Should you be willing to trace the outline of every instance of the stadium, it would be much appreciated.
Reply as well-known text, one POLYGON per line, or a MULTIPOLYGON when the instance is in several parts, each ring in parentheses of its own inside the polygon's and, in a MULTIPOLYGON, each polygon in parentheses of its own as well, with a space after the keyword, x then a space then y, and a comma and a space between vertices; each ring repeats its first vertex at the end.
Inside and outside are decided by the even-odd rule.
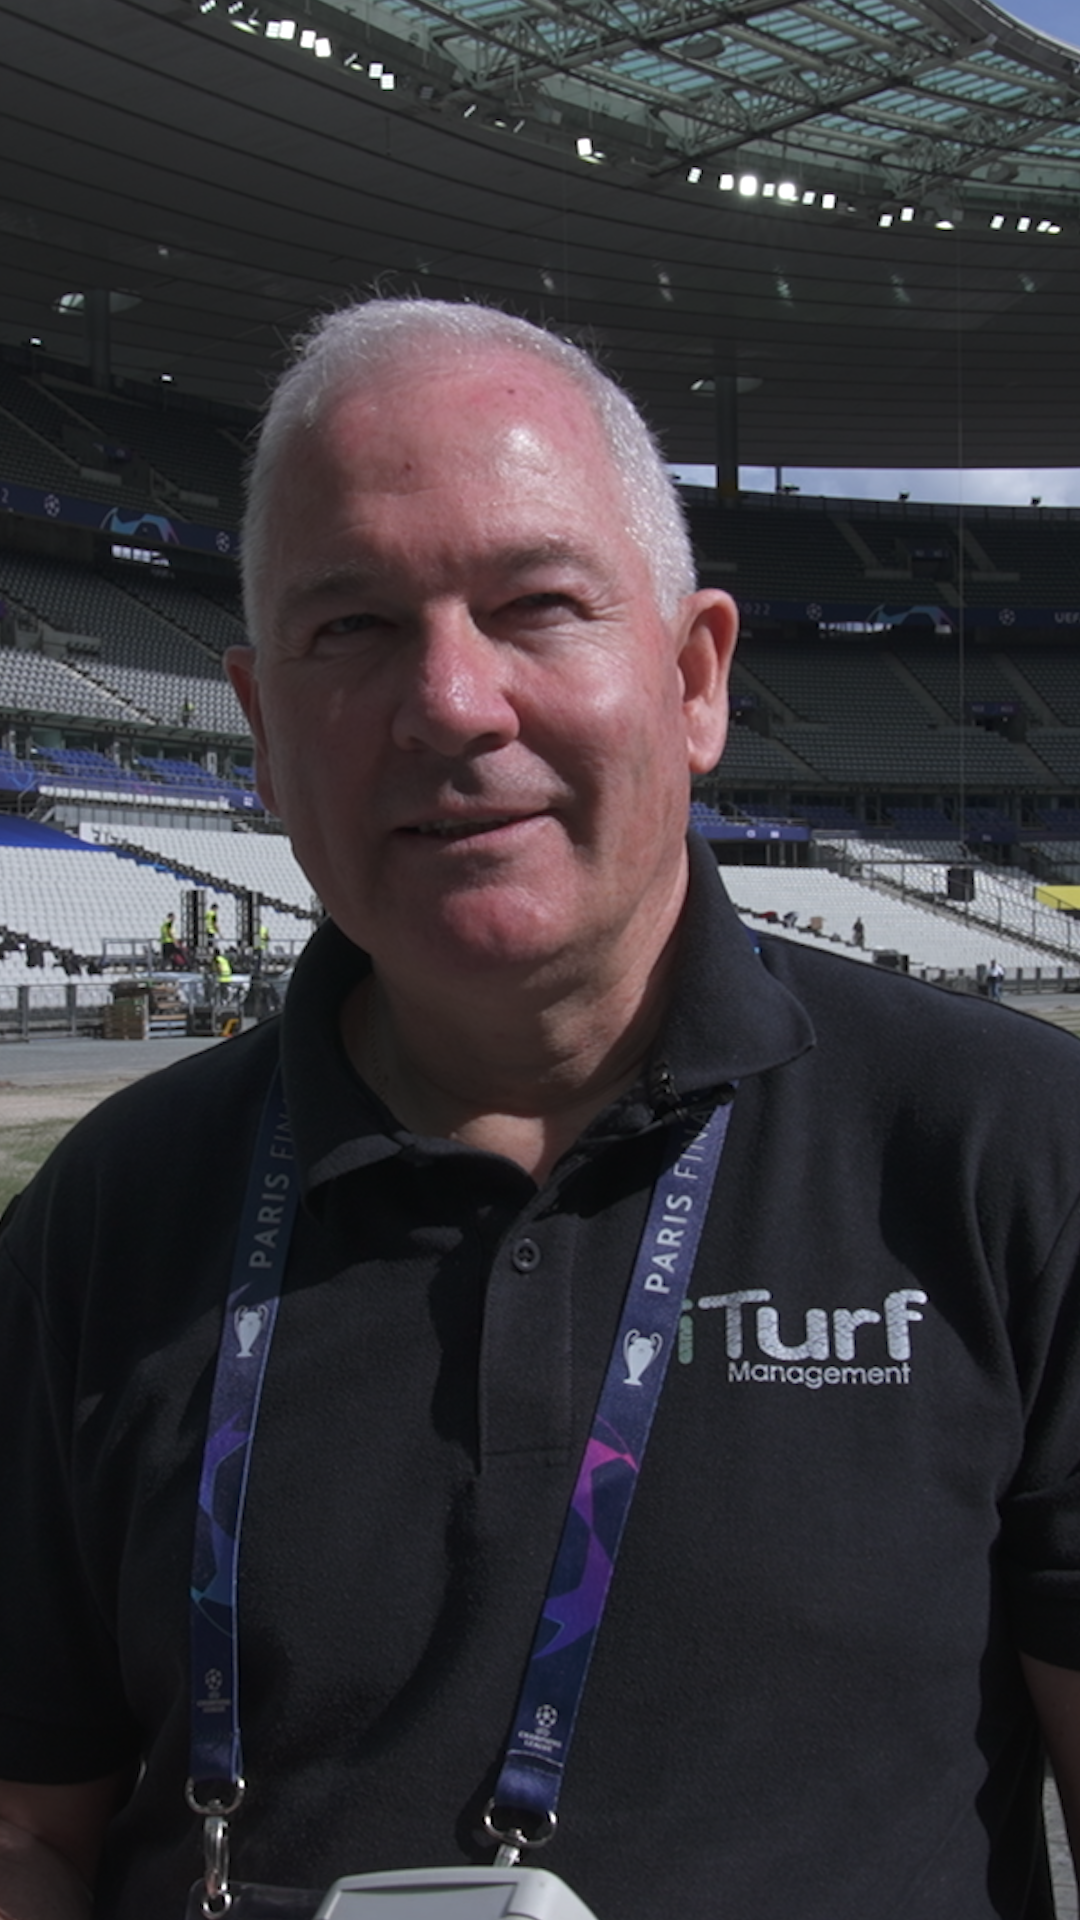
POLYGON ((782 476, 795 467, 1060 468, 1074 463, 1080 380, 1075 344, 1080 276, 1080 56, 983 0, 599 0, 588 7, 507 0, 300 0, 292 9, 232 0, 0 0, 10 104, 0 127, 6 260, 0 306, 0 1033, 211 1031, 252 1001, 207 984, 209 906, 239 982, 286 971, 320 909, 253 783, 251 746, 220 655, 245 637, 236 575, 244 466, 266 391, 309 316, 366 291, 494 302, 588 344, 641 404, 672 463, 714 468, 716 483, 682 490, 703 583, 727 587, 742 609, 728 749, 693 803, 749 923, 978 992, 1003 968, 1010 989, 1075 991, 1080 975, 1080 508, 921 505, 800 494, 782 476), (191 978, 162 977, 159 929, 170 912, 181 921, 191 978), (774 470, 772 492, 739 491, 747 465, 774 470))

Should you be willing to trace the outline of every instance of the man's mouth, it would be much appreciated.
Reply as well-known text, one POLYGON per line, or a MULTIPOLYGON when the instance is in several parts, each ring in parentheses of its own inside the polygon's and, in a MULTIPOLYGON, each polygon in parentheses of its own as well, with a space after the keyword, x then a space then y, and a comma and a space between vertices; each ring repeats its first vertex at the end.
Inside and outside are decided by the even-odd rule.
POLYGON ((485 818, 435 820, 418 824, 408 830, 424 837, 433 837, 446 840, 459 839, 490 833, 515 823, 522 815, 496 815, 485 818))

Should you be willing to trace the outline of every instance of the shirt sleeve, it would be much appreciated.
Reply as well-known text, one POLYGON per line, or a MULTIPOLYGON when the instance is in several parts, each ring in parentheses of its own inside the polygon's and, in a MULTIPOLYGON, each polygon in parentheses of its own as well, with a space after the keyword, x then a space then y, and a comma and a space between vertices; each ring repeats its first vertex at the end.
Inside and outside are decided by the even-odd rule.
POLYGON ((77 1411, 77 1365, 46 1321, 37 1290, 17 1263, 13 1242, 33 1243, 24 1229, 38 1216, 48 1176, 5 1220, 0 1247, 0 1557, 5 1574, 0 1582, 0 1777, 44 1783, 69 1783, 100 1777, 129 1763, 139 1752, 138 1734, 125 1704, 115 1634, 95 1595, 81 1546, 70 1471, 77 1411))
POLYGON ((1002 1564, 1016 1640, 1021 1650, 1051 1664, 1080 1670, 1080 1202, 1072 1210, 1037 1278, 1024 1286, 1013 1301, 1013 1336, 1024 1403, 1025 1445, 1023 1466, 1002 1508, 1002 1564))

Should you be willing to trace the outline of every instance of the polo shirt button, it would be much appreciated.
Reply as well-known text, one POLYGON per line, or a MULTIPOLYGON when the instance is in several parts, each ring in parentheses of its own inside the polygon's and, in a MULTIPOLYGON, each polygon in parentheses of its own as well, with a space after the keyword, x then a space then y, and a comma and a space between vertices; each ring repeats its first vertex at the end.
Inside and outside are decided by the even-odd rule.
POLYGON ((515 1243, 511 1255, 512 1263, 516 1270, 522 1273, 532 1272, 541 1262, 541 1251, 536 1242, 530 1238, 524 1237, 515 1243))

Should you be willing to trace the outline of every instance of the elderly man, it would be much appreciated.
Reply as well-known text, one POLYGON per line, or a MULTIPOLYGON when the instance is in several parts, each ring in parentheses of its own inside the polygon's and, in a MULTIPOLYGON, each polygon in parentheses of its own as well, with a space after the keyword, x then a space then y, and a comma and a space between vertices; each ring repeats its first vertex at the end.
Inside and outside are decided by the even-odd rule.
POLYGON ((689 778, 720 755, 737 612, 724 593, 694 591, 683 522, 657 453, 633 408, 573 348, 495 313, 420 303, 373 303, 327 321, 277 391, 259 447, 244 546, 252 646, 228 661, 257 742, 259 783, 331 916, 300 962, 282 1022, 122 1093, 75 1130, 18 1206, 3 1239, 2 1416, 16 1465, 5 1480, 0 1764, 8 1920, 65 1920, 93 1880, 102 1920, 179 1917, 207 1842, 209 1912, 221 1911, 226 1832, 236 1883, 317 1890, 345 1873, 491 1860, 496 1837, 550 1843, 541 1858, 604 1920, 740 1914, 760 1920, 1045 1920, 1052 1913, 1039 1816, 1044 1736, 1080 1809, 1080 1053, 1037 1024, 741 928, 702 845, 686 842, 689 778))

